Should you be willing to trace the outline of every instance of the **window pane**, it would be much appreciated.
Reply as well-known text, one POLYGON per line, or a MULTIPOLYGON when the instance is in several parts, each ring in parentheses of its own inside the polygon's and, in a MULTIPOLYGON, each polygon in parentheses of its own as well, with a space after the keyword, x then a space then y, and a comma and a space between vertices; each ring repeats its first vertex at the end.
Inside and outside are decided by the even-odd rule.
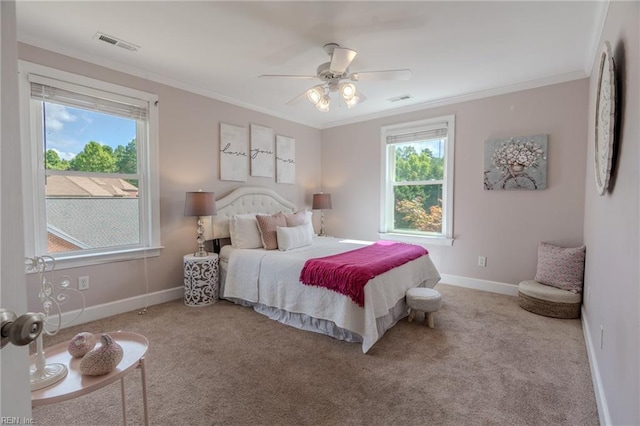
POLYGON ((442 192, 443 188, 441 184, 433 185, 399 185, 394 187, 394 230, 399 231, 427 232, 432 233, 443 233, 442 226, 442 202, 443 196, 442 192))
POLYGON ((47 253, 54 253, 115 247, 141 244, 137 171, 136 120, 50 102, 41 102, 43 122, 43 141, 46 169, 104 173, 132 174, 132 179, 109 178, 87 175, 48 175, 45 184, 46 199, 45 203, 46 217, 47 253))
POLYGON ((421 141, 408 143, 394 144, 395 162, 395 182, 401 182, 421 181, 436 180, 442 180, 444 176, 444 165, 445 145, 446 139, 434 139, 426 141, 421 141))
POLYGON ((45 168, 51 170, 66 170, 108 173, 137 173, 136 120, 50 102, 42 102, 43 114, 43 138, 45 161, 45 168))
POLYGON ((140 244, 139 206, 138 188, 126 180, 114 178, 103 178, 72 176, 57 176, 47 176, 46 190, 47 244, 50 253, 140 244))

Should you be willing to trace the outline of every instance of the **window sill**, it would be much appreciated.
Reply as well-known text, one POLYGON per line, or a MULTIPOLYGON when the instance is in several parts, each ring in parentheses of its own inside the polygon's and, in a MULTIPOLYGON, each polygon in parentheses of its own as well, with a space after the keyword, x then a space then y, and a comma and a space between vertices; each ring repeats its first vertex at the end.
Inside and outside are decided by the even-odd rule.
POLYGON ((58 270, 104 264, 159 256, 162 246, 157 247, 143 248, 139 248, 127 250, 120 250, 103 253, 80 254, 61 257, 55 257, 55 269, 58 270))
POLYGON ((445 237, 439 237, 421 236, 405 234, 395 233, 379 233, 380 239, 385 240, 389 240, 426 245, 452 246, 454 239, 445 237))

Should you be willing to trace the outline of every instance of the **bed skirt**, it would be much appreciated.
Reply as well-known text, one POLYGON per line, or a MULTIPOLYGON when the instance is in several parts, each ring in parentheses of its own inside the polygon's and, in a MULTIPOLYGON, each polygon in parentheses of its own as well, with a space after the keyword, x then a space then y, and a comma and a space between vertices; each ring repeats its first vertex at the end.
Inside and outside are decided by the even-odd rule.
MULTIPOLYGON (((230 297, 220 297, 226 300, 245 307, 252 307, 256 312, 266 316, 283 324, 307 331, 311 331, 349 342, 359 343, 363 343, 362 351, 366 353, 376 342, 371 342, 366 345, 363 342, 363 337, 359 334, 336 325, 333 321, 316 318, 305 314, 291 312, 263 304, 230 297)), ((397 322, 408 316, 408 308, 404 296, 391 308, 387 314, 376 319, 376 325, 378 332, 378 340, 383 336, 385 332, 397 324, 397 322)), ((220 295, 224 295, 224 288, 228 263, 225 258, 220 261, 220 295)), ((421 283, 419 287, 429 287, 428 280, 421 283)))
MULTIPOLYGON (((256 312, 266 316, 283 324, 307 331, 311 331, 349 342, 362 343, 364 338, 361 335, 340 327, 332 321, 317 318, 301 313, 293 313, 259 303, 254 303, 239 299, 228 298, 225 299, 240 305, 253 308, 256 312)), ((385 315, 376 319, 376 324, 379 336, 378 340, 383 336, 385 332, 397 324, 397 322, 408 316, 408 309, 404 297, 385 315)), ((370 349, 371 346, 361 348, 365 353, 370 349)))

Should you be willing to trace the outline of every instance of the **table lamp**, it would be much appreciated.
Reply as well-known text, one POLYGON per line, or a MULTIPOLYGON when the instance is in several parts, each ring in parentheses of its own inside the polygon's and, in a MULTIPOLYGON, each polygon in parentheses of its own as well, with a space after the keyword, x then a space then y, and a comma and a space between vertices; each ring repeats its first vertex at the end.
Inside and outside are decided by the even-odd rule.
POLYGON ((317 209, 321 210, 321 226, 319 236, 325 236, 324 227, 324 220, 323 209, 332 209, 331 196, 330 194, 322 193, 314 194, 313 193, 312 209, 317 209))
POLYGON ((196 192, 186 192, 185 210, 184 215, 187 216, 197 216, 198 218, 197 238, 198 248, 194 255, 197 257, 203 257, 208 255, 204 247, 204 226, 203 217, 217 214, 216 213, 214 192, 205 192, 200 191, 196 192))

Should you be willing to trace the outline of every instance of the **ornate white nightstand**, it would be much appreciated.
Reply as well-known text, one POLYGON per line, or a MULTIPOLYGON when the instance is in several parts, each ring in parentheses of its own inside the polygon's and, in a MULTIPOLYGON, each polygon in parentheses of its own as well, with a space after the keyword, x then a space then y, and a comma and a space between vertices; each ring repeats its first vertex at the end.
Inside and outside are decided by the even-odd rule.
POLYGON ((185 289, 184 302, 186 306, 207 306, 215 303, 218 298, 219 288, 219 259, 218 254, 208 252, 208 256, 197 257, 192 254, 184 256, 183 260, 184 266, 184 285, 185 289))

